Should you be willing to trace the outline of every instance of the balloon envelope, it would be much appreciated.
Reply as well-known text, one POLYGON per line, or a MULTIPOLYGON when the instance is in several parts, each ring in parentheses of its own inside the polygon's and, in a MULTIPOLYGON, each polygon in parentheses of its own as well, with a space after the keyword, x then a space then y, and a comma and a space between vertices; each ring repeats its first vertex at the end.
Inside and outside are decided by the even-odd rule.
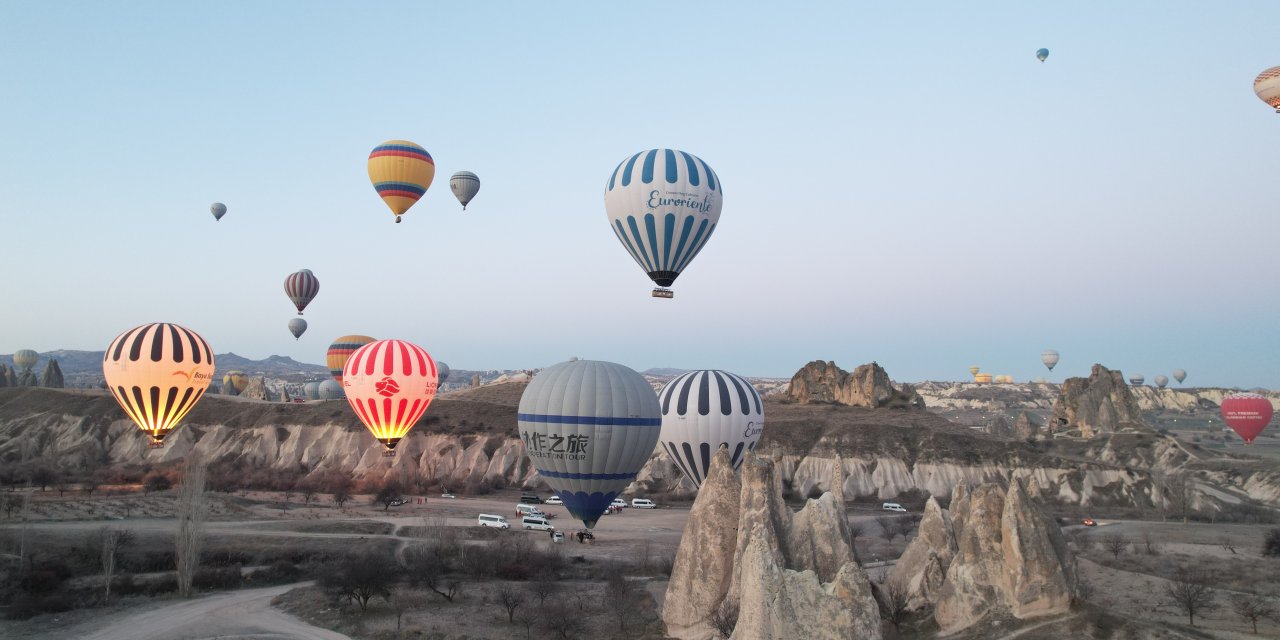
POLYGON ((732 373, 716 370, 701 370, 682 374, 671 381, 658 393, 662 419, 660 445, 685 476, 699 487, 707 476, 713 453, 723 444, 727 446, 733 468, 737 469, 745 458, 746 453, 753 450, 762 434, 764 421, 762 401, 757 391, 748 381, 732 373))
POLYGON ((1175 369, 1172 373, 1173 378, 1180 384, 1184 381, 1187 375, 1186 371, 1179 369, 1175 369))
POLYGON ((129 417, 151 437, 153 445, 159 445, 203 396, 214 375, 215 364, 213 352, 203 338, 190 329, 171 323, 152 323, 134 328, 119 335, 108 347, 104 355, 103 372, 108 388, 129 417))
POLYGON ((289 275, 286 279, 284 284, 285 292, 298 310, 298 314, 302 315, 304 308, 315 298, 319 290, 319 281, 309 269, 303 269, 289 275))
POLYGON ((222 382, 224 393, 231 395, 236 395, 243 391, 247 386, 249 379, 246 375, 239 371, 228 371, 224 376, 222 382))
POLYGON ((1049 50, 1046 48, 1042 48, 1036 51, 1036 56, 1039 61, 1044 62, 1049 55, 1049 50))
POLYGON ((29 349, 22 349, 15 352, 12 357, 15 366, 22 370, 30 369, 36 365, 39 359, 39 355, 36 351, 29 349))
POLYGON ((1042 362, 1051 372, 1059 361, 1059 353, 1055 350, 1049 349, 1042 352, 1041 357, 1042 362))
POLYGON ((718 177, 704 161, 685 152, 671 149, 653 149, 638 153, 626 159, 615 169, 606 186, 605 205, 608 221, 618 239, 649 277, 661 287, 669 287, 704 246, 715 229, 721 212, 723 197, 722 186, 718 177))
POLYGON ((1255 92, 1258 97, 1278 112, 1280 112, 1280 65, 1266 69, 1255 78, 1253 86, 1255 92))
POLYGON ((367 167, 369 178, 376 191, 395 215, 396 221, 423 196, 433 181, 435 170, 434 161, 428 152, 421 146, 407 140, 390 140, 375 147, 369 156, 367 167))
POLYGON ((224 216, 227 211, 227 207, 223 203, 215 202, 210 206, 210 210, 216 221, 220 220, 224 216))
POLYGON ((331 379, 321 382, 318 388, 319 397, 323 400, 329 400, 342 399, 344 396, 342 384, 337 381, 331 379))
POLYGON ((344 368, 342 384, 349 403, 358 417, 388 451, 392 451, 398 443, 413 427, 428 407, 436 393, 438 384, 436 365, 428 353, 420 347, 410 342, 392 339, 375 341, 361 347, 351 354, 344 368))
POLYGON ((1130 377, 1129 381, 1131 385, 1139 386, 1143 384, 1145 380, 1144 376, 1141 374, 1137 374, 1130 377))
POLYGON ((1161 375, 1157 375, 1154 379, 1155 384, 1160 388, 1165 388, 1167 385, 1169 380, 1167 376, 1161 375))
POLYGON ((651 455, 659 438, 662 421, 657 396, 642 376, 628 367, 610 362, 580 360, 557 364, 542 371, 532 379, 521 398, 518 411, 519 431, 531 461, 542 477, 560 497, 571 514, 590 529, 616 496, 626 488, 651 455))
POLYGON ((309 400, 317 400, 321 399, 319 388, 321 383, 317 381, 304 383, 303 390, 305 397, 309 400))
POLYGON ((971 375, 976 376, 980 370, 980 367, 976 365, 969 367, 969 372, 970 370, 971 375))
POLYGON ((300 337, 306 330, 308 325, 305 319, 299 318, 292 318, 288 323, 288 330, 293 334, 296 339, 300 337))
POLYGON ((1273 415, 1273 408, 1269 399, 1258 394, 1248 393, 1237 393, 1224 398, 1220 409, 1223 419, 1247 444, 1252 442, 1263 430, 1269 423, 1273 415))
POLYGON ((450 181, 450 189, 463 207, 464 211, 471 200, 475 197, 479 190, 480 186, 480 182, 477 175, 468 171, 459 171, 451 176, 450 181))
POLYGON ((352 353, 359 348, 376 340, 372 337, 361 335, 348 335, 336 339, 329 347, 326 354, 326 363, 330 374, 340 387, 343 381, 343 370, 348 359, 352 353))

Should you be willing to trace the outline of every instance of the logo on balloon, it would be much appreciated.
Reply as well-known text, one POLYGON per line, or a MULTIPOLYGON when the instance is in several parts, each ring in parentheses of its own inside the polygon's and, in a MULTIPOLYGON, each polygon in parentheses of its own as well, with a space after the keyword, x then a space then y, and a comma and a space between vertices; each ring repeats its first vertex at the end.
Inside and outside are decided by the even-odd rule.
POLYGON ((661 207, 681 207, 693 209, 701 213, 708 213, 713 207, 712 194, 706 194, 699 200, 696 194, 689 194, 681 192, 671 192, 663 193, 658 190, 652 190, 647 204, 650 209, 657 209, 661 207))
POLYGON ((743 433, 743 438, 751 438, 760 435, 763 430, 763 424, 758 425, 754 422, 749 422, 743 433))
POLYGON ((375 389, 378 394, 387 397, 397 394, 400 390, 398 383, 395 380, 388 376, 375 383, 375 389))

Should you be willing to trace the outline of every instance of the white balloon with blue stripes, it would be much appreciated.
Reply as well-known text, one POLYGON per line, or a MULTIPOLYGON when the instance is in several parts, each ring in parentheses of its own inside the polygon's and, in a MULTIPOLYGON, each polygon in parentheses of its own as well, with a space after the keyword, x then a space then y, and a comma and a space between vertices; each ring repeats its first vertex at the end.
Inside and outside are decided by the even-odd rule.
POLYGON ((542 478, 557 493, 572 516, 592 528, 614 498, 630 484, 654 451, 662 427, 657 395, 642 375, 623 365, 603 361, 576 360, 555 365, 537 373, 522 395, 518 410, 518 428, 528 456, 542 478))
POLYGON ((704 247, 718 224, 723 202, 723 191, 719 178, 706 162, 688 153, 672 149, 653 149, 632 155, 619 164, 606 184, 605 207, 610 226, 626 250, 659 287, 669 287, 704 247))
POLYGON ((662 418, 660 445, 685 476, 700 487, 707 476, 713 454, 722 445, 727 446, 733 468, 737 469, 745 458, 746 453, 753 450, 761 437, 764 425, 763 403, 757 390, 744 378, 722 370, 699 370, 683 374, 670 381, 659 393, 662 418))

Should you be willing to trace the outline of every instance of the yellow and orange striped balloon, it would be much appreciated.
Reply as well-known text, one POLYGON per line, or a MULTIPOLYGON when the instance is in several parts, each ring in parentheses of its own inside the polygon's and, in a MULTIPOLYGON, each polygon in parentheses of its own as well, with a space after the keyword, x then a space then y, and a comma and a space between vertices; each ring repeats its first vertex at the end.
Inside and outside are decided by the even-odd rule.
POLYGON ((215 366, 213 351, 201 336, 187 328, 172 323, 150 323, 124 332, 111 343, 104 356, 103 372, 110 391, 129 417, 150 436, 153 447, 160 447, 164 439, 203 396, 213 377, 215 366))
POLYGON ((435 170, 434 161, 425 149, 413 142, 402 140, 390 140, 375 147, 369 156, 367 168, 370 179, 376 191, 395 215, 396 223, 400 222, 400 217, 423 196, 433 181, 435 170))

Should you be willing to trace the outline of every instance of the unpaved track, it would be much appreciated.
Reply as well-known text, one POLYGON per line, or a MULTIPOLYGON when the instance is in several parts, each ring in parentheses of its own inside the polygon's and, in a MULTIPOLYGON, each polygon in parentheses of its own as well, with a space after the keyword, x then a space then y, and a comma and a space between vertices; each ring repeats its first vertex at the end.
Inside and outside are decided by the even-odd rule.
POLYGON ((270 605, 274 597, 310 583, 299 583, 258 589, 249 589, 195 599, 141 613, 125 612, 63 631, 62 637, 89 640, 231 640, 352 640, 349 636, 313 626, 270 605))

